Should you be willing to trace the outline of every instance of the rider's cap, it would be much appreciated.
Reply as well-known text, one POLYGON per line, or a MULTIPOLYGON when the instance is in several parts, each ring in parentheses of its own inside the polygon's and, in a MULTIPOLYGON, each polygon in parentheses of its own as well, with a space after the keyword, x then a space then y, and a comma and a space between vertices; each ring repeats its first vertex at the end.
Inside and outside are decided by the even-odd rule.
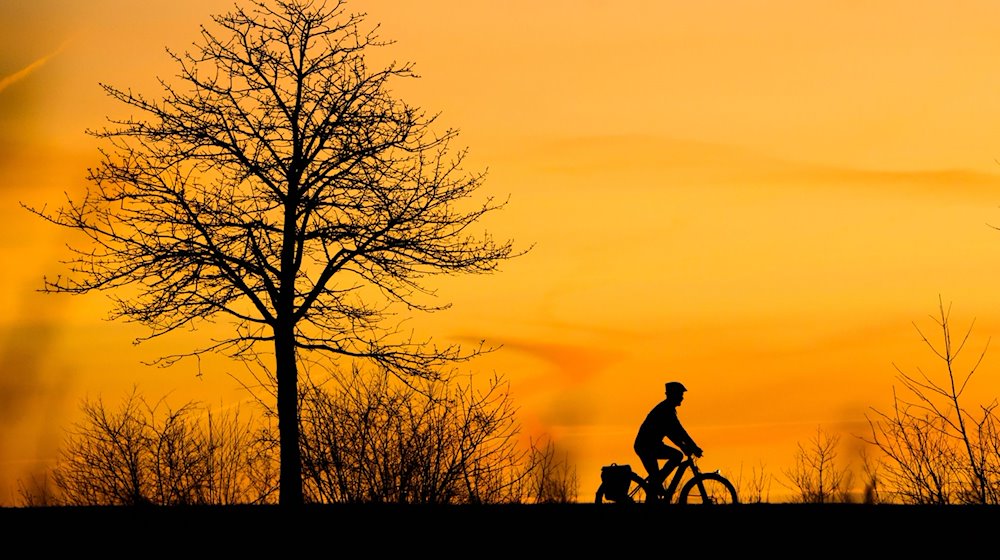
POLYGON ((682 383, 674 381, 665 383, 665 392, 669 394, 674 393, 681 393, 687 391, 686 387, 682 383))

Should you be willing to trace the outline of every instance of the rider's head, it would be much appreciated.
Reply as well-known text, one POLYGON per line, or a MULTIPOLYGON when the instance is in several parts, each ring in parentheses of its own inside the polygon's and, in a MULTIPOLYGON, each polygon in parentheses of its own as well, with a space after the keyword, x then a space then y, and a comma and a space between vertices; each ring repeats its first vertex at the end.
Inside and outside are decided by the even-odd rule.
POLYGON ((686 388, 682 383, 675 381, 665 383, 665 393, 667 398, 679 403, 683 398, 686 388))

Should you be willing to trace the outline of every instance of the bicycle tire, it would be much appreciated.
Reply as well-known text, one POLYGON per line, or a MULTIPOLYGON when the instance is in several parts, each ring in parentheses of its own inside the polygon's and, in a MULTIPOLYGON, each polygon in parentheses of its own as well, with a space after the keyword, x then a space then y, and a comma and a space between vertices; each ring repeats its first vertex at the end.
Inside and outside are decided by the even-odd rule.
POLYGON ((605 494, 604 485, 599 486, 595 496, 595 503, 646 503, 648 493, 645 479, 633 472, 630 476, 629 488, 626 496, 621 499, 615 500, 605 494))
POLYGON ((683 504, 706 505, 719 505, 738 504, 739 502, 736 489, 732 483, 719 473, 703 473, 688 480, 682 488, 679 497, 679 503, 683 504))

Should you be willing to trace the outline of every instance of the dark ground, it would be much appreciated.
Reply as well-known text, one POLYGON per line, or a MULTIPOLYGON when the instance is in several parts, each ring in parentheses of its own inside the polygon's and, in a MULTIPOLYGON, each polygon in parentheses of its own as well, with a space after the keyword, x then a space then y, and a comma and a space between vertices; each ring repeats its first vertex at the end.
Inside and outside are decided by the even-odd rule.
POLYGON ((943 551, 951 558, 969 555, 995 557, 1000 523, 1000 506, 948 506, 745 504, 711 509, 688 506, 585 504, 556 505, 448 506, 387 505, 345 505, 307 506, 296 512, 276 506, 229 506, 159 508, 87 507, 0 508, 0 534, 6 551, 17 549, 46 553, 39 557, 92 556, 132 558, 290 558, 294 556, 365 558, 369 557, 496 558, 532 558, 545 556, 622 557, 663 547, 715 557, 717 553, 741 553, 757 558, 869 557, 873 555, 919 553, 918 557, 943 551))

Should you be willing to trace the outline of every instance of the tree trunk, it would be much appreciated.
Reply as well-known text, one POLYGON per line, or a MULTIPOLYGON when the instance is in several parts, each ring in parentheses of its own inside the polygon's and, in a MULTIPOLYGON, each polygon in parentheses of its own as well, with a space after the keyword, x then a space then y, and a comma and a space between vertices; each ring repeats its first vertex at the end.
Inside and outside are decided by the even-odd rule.
POLYGON ((297 367, 294 346, 294 327, 286 321, 279 320, 278 325, 275 329, 275 342, 278 420, 280 459, 279 504, 283 506, 298 506, 304 503, 301 476, 301 457, 299 443, 298 394, 297 387, 297 367))

